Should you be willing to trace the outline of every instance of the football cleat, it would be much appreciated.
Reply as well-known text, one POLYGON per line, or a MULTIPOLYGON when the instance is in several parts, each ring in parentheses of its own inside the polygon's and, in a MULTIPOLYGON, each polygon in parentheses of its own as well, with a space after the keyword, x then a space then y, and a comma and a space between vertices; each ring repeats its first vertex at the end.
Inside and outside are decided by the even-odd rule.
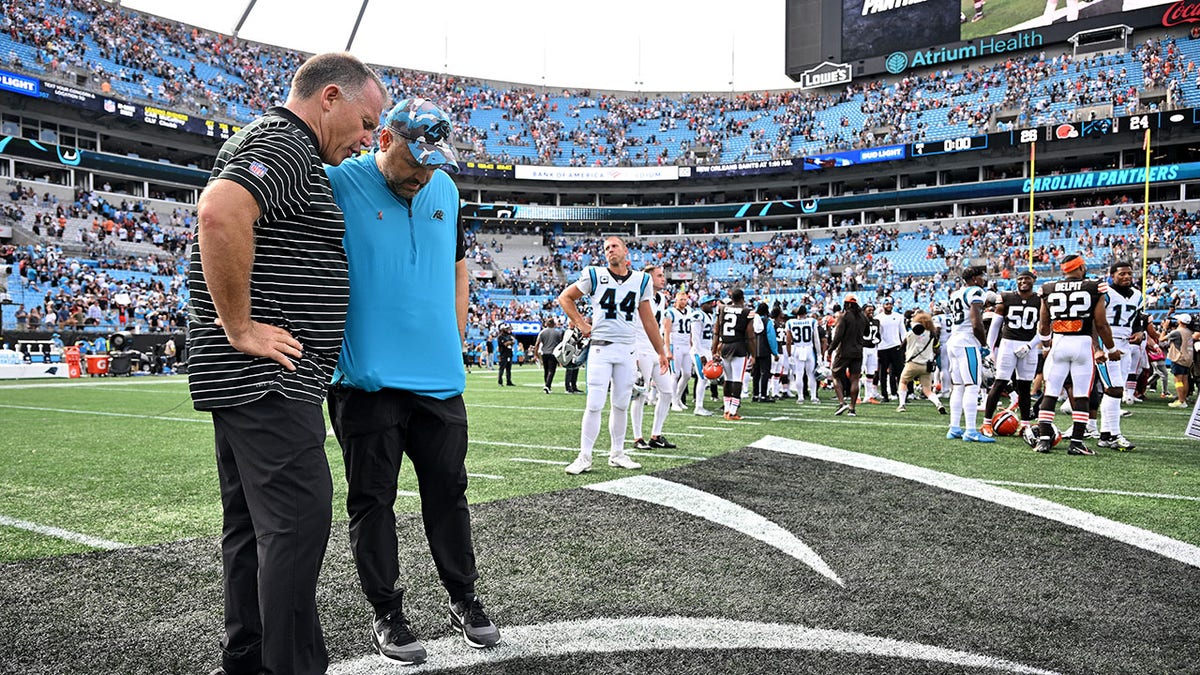
POLYGON ((643 468, 641 464, 634 461, 624 454, 616 457, 610 457, 608 463, 610 467, 634 470, 643 468))
POLYGON ((698 408, 693 411, 693 415, 706 417, 711 416, 714 414, 712 412, 706 409, 702 408, 698 408))
POLYGON ((938 409, 939 414, 944 415, 948 415, 948 411, 945 405, 940 405, 939 404, 938 409))
POLYGON ((956 440, 964 438, 964 432, 962 428, 956 427, 950 427, 946 435, 946 440, 956 440))
POLYGON ((993 437, 987 436, 980 432, 973 430, 968 430, 962 433, 962 440, 968 442, 991 443, 995 443, 996 441, 993 437))
POLYGON ((652 437, 649 442, 649 448, 658 449, 673 449, 677 448, 677 445, 669 441, 663 436, 659 436, 655 437, 652 437))
POLYGON ((724 419, 730 421, 739 421, 743 419, 739 414, 726 412, 724 415, 724 419))
POLYGON ((677 402, 673 402, 670 408, 671 411, 678 412, 684 412, 687 408, 681 404, 677 402))
POLYGON ((1066 454, 1072 455, 1089 456, 1095 455, 1096 453, 1085 445, 1085 444, 1079 441, 1071 441, 1066 454))
POLYGON ((993 427, 992 422, 989 421, 984 423, 978 433, 986 437, 990 438, 994 438, 995 434, 993 427))
POLYGON ((572 475, 577 475, 590 471, 592 465, 591 458, 581 454, 579 457, 566 467, 565 472, 572 475))
POLYGON ((1033 448, 1035 452, 1047 454, 1052 452, 1052 447, 1049 441, 1045 439, 1040 439, 1034 444, 1033 448))
POLYGON ((844 403, 839 405, 839 407, 834 411, 834 415, 838 416, 842 415, 850 410, 850 406, 844 403))
POLYGON ((641 450, 649 450, 652 446, 648 444, 645 440, 641 438, 637 438, 633 443, 633 448, 641 450))
POLYGON ((1119 435, 1108 440, 1102 440, 1098 441, 1097 446, 1103 448, 1113 449, 1119 451, 1131 451, 1137 446, 1122 435, 1119 435))
POLYGON ((897 407, 896 411, 901 413, 906 412, 906 405, 902 404, 897 407))

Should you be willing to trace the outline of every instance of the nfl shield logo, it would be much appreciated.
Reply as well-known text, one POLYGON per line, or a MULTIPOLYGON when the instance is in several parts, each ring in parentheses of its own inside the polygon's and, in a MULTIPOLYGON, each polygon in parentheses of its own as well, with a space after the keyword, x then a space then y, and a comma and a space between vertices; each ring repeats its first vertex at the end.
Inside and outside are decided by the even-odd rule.
POLYGON ((266 175, 268 170, 266 166, 260 162, 256 161, 249 164, 248 170, 256 176, 260 178, 266 175))

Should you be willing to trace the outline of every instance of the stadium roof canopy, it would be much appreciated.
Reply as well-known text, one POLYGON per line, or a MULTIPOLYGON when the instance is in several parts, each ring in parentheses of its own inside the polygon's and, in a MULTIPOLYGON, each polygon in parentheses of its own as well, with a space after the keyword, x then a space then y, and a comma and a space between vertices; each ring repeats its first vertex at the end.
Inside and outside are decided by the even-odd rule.
POLYGON ((705 0, 607 0, 601 3, 554 0, 438 0, 430 2, 383 0, 332 2, 325 0, 206 0, 200 3, 171 0, 121 0, 122 6, 247 39, 313 53, 347 49, 371 63, 535 85, 652 92, 742 91, 796 87, 784 74, 784 0, 744 0, 734 3, 705 0))

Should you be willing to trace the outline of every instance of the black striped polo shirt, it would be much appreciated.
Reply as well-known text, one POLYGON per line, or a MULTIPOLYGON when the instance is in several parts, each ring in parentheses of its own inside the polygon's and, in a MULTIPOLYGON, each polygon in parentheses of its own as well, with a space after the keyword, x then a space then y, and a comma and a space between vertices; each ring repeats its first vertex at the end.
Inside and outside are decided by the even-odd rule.
POLYGON ((250 288, 251 320, 284 328, 303 345, 303 354, 290 372, 272 360, 244 354, 232 348, 222 328, 214 325, 217 317, 203 272, 199 250, 203 243, 197 225, 188 268, 189 308, 189 384, 194 407, 203 410, 239 405, 258 399, 272 391, 294 400, 321 404, 340 352, 349 296, 347 259, 343 248, 344 222, 342 211, 336 204, 319 154, 317 137, 301 119, 285 108, 273 108, 229 139, 221 148, 209 181, 232 180, 251 192, 262 213, 254 225, 255 246, 250 288))

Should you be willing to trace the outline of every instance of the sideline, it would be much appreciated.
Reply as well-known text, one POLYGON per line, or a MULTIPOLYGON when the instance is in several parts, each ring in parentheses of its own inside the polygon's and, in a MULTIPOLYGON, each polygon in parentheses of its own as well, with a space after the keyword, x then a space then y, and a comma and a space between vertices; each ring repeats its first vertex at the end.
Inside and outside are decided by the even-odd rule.
POLYGON ((8 526, 36 533, 85 545, 93 548, 105 550, 115 550, 133 547, 128 544, 103 539, 55 527, 7 517, 0 515, 0 526, 8 526))
POLYGON ((1054 521, 1133 546, 1200 568, 1200 547, 1146 530, 1044 499, 1027 495, 984 483, 976 479, 966 478, 897 461, 812 443, 772 436, 767 436, 750 444, 751 447, 851 466, 890 475, 976 498, 1054 521))

